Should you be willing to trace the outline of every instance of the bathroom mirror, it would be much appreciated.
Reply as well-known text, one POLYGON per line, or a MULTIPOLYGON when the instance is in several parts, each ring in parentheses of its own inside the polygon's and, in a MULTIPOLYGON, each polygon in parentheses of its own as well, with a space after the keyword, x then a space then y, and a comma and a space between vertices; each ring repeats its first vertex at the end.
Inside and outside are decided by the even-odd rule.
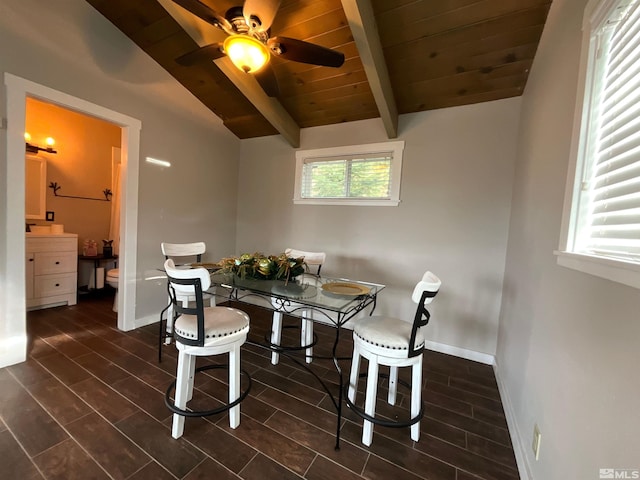
POLYGON ((46 215, 46 159, 37 155, 31 155, 27 154, 25 160, 26 169, 25 176, 25 218, 29 219, 44 220, 46 215))

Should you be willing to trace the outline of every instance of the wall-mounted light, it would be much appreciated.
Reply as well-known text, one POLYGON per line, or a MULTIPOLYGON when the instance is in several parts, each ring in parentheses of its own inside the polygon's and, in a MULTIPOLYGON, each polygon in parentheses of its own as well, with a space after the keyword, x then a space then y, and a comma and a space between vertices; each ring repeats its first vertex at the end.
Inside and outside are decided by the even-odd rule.
POLYGON ((47 137, 45 141, 47 147, 42 147, 35 145, 31 144, 31 135, 27 132, 25 132, 24 136, 26 144, 26 151, 29 153, 37 153, 40 151, 56 154, 58 152, 52 148, 55 144, 55 140, 51 137, 47 137))
POLYGON ((236 67, 241 70, 247 73, 254 73, 261 69, 266 64, 270 57, 269 49, 260 41, 248 35, 230 35, 225 40, 223 46, 224 50, 236 67))

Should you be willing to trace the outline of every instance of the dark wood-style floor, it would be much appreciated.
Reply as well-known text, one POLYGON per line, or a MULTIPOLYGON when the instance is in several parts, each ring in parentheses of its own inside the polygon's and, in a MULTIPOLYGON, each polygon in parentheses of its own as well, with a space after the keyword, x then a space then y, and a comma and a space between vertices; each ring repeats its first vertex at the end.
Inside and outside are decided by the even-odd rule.
MULTIPOLYGON (((277 366, 270 365, 269 352, 253 346, 243 347, 242 364, 254 380, 250 395, 242 404, 241 425, 235 430, 229 429, 227 415, 187 419, 184 436, 176 441, 170 436, 171 415, 164 403, 164 392, 175 375, 176 357, 174 345, 164 347, 162 364, 157 362, 157 326, 153 325, 124 333, 116 329, 116 316, 111 310, 111 298, 82 299, 78 305, 36 311, 28 313, 29 350, 28 361, 0 370, 0 476, 4 479, 189 479, 272 479, 349 480, 354 479, 510 480, 519 478, 492 367, 434 352, 425 352, 423 400, 425 407, 420 443, 411 442, 408 429, 375 428, 372 446, 368 448, 360 443, 362 420, 346 408, 340 451, 334 450, 335 411, 326 393, 309 373, 285 359, 277 366)), ((223 370, 209 370, 198 375, 193 403, 197 407, 216 405, 227 395, 223 370)), ((252 321, 250 338, 261 342, 270 327, 270 315, 265 309, 249 309, 252 321)), ((336 372, 327 360, 314 360, 313 369, 330 384, 336 381, 336 372)), ((328 354, 334 330, 316 326, 319 342, 316 352, 328 354)), ((388 416, 401 415, 407 399, 400 395, 400 406, 393 410, 380 399, 377 409, 388 416)), ((350 355, 352 332, 345 331, 341 343, 341 354, 350 355)), ((349 362, 344 361, 344 370, 348 376, 349 362)), ((385 399, 385 388, 380 388, 379 395, 385 399)))

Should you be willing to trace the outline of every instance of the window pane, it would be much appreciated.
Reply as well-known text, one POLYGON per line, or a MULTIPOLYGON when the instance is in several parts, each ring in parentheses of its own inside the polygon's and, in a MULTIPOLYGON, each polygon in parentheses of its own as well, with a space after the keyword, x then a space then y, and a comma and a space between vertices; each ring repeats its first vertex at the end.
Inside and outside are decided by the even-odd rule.
POLYGON ((390 177, 390 168, 391 162, 389 158, 375 159, 352 160, 351 167, 349 197, 356 198, 389 198, 391 178, 390 177))
POLYGON ((361 145, 334 147, 311 150, 296 151, 296 181, 294 189, 294 203, 304 204, 327 205, 395 206, 399 204, 400 183, 404 142, 399 141, 361 145))
POLYGON ((598 120, 594 129, 590 134, 595 136, 597 148, 585 160, 591 164, 589 183, 585 196, 588 201, 588 211, 583 234, 585 238, 580 240, 586 251, 596 254, 633 259, 640 251, 640 124, 637 120, 638 105, 640 101, 640 80, 637 75, 640 70, 640 17, 637 2, 616 25, 611 40, 607 45, 606 60, 598 63, 596 67, 604 71, 604 80, 594 92, 597 109, 591 112, 598 120))
POLYGON ((387 155, 379 155, 371 158, 355 158, 335 160, 327 160, 321 159, 308 162, 304 164, 303 171, 302 198, 339 198, 386 199, 390 198, 391 174, 391 157, 387 155))
POLYGON ((346 194, 346 172, 347 162, 343 160, 337 161, 317 162, 305 164, 303 173, 304 179, 302 187, 302 194, 303 198, 327 198, 344 197, 346 194))

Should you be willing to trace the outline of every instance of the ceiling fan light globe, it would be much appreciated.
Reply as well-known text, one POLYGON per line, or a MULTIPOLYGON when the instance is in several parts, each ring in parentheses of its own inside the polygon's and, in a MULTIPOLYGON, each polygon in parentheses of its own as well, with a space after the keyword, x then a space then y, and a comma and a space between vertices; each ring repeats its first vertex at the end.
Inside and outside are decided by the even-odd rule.
POLYGON ((224 51, 238 69, 247 73, 255 73, 261 69, 269 60, 270 54, 266 46, 255 38, 245 35, 231 35, 226 38, 224 42, 224 51))

